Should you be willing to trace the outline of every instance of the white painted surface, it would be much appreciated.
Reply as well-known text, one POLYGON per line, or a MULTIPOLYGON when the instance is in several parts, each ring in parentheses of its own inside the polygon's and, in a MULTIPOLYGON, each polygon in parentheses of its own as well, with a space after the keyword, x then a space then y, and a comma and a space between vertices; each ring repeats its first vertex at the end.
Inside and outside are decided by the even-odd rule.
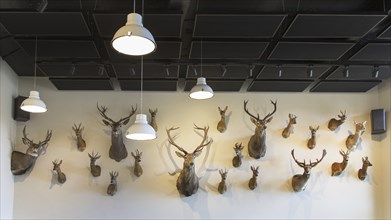
MULTIPOLYGON (((110 142, 110 129, 104 126, 96 108, 97 103, 108 106, 108 115, 117 120, 127 114, 131 105, 140 105, 140 92, 100 91, 58 91, 45 79, 40 79, 37 88, 48 107, 48 113, 32 116, 30 121, 26 123, 29 136, 36 141, 44 138, 47 129, 53 129, 53 136, 46 153, 38 158, 36 165, 30 174, 15 178, 14 218, 63 219, 73 218, 82 219, 127 219, 131 218, 142 219, 167 218, 172 219, 250 219, 273 218, 310 219, 343 218, 358 219, 390 218, 389 202, 390 170, 389 162, 390 132, 383 140, 371 140, 369 119, 371 109, 380 107, 389 108, 383 101, 391 99, 389 83, 366 93, 313 93, 217 93, 212 100, 190 100, 187 93, 144 92, 143 102, 145 114, 149 108, 159 108, 157 119, 159 128, 158 139, 145 142, 125 141, 129 154, 128 158, 118 163, 108 157, 110 142), (171 176, 167 173, 175 170, 175 164, 181 168, 183 161, 174 154, 175 149, 167 143, 165 128, 180 126, 176 142, 188 151, 192 151, 201 141, 201 137, 194 132, 193 123, 202 126, 209 124, 210 130, 209 137, 213 139, 211 146, 205 148, 195 163, 197 172, 201 178, 199 191, 191 197, 180 197, 175 186, 177 176, 171 176), (247 157, 247 143, 255 128, 243 110, 244 99, 249 99, 248 109, 254 113, 259 112, 262 117, 273 109, 269 99, 278 100, 278 109, 267 129, 267 152, 264 158, 257 160, 247 157), (338 150, 345 149, 344 142, 349 133, 354 131, 354 122, 369 121, 360 146, 351 154, 349 164, 344 173, 338 177, 330 177, 331 163, 342 160, 338 150), (292 175, 304 172, 293 162, 290 153, 293 147, 298 160, 314 160, 320 157, 322 149, 326 149, 328 153, 324 160, 314 168, 307 188, 304 192, 293 193, 290 183, 292 175), (86 151, 78 152, 71 127, 74 123, 81 123, 85 126, 84 136, 87 143, 86 151), (102 166, 102 176, 94 179, 89 172, 89 160, 87 152, 99 151, 103 157, 96 163, 102 166), (67 174, 67 183, 58 185, 51 172, 53 159, 63 159, 62 170, 67 174), (145 173, 137 179, 131 172, 134 161, 129 152, 138 149, 143 152, 142 165, 145 173), (348 119, 336 133, 327 129, 328 120, 346 108, 348 119), (244 162, 240 168, 233 168, 231 162, 234 155, 233 147, 237 141, 246 145, 244 162), (229 106, 227 111, 229 118, 227 131, 221 135, 215 127, 220 118, 217 106, 229 106), (287 139, 282 138, 281 133, 287 122, 289 112, 298 115, 297 124, 291 137, 287 139), (220 178, 217 168, 227 168, 229 188, 227 194, 221 195, 216 191, 220 178), (317 148, 309 150, 306 146, 310 125, 320 125, 317 148), (119 171, 117 195, 111 197, 106 194, 111 169, 119 171), (363 182, 356 177, 363 156, 367 156, 374 165, 368 169, 368 178, 363 182), (260 174, 258 178, 258 188, 253 191, 249 190, 247 184, 252 175, 250 165, 260 166, 260 174)), ((32 84, 30 79, 20 78, 20 95, 27 95, 32 84)), ((17 124, 17 148, 24 149, 21 139, 21 132, 24 124, 17 124)))
POLYGON ((1 193, 0 191, 1 198, 0 219, 12 219, 13 215, 14 187, 14 181, 13 176, 10 170, 10 162, 12 147, 15 143, 16 131, 16 124, 13 118, 13 100, 18 94, 18 77, 10 67, 0 57, 0 107, 1 105, 0 114, 0 119, 1 123, 0 130, 0 138, 1 142, 0 149, 0 166, 1 174, 0 183, 1 193))

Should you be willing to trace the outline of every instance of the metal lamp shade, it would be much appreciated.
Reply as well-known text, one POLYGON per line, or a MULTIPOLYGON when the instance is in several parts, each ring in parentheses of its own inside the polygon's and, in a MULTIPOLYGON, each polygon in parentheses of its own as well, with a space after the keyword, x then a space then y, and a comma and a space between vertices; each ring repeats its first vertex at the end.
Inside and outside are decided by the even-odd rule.
POLYGON ((147 120, 147 116, 144 114, 136 114, 136 119, 134 124, 130 126, 126 133, 126 138, 134 140, 151 140, 156 138, 156 133, 154 129, 148 124, 147 120))
POLYGON ((197 80, 197 84, 191 89, 190 93, 190 97, 193 99, 207 99, 212 98, 214 94, 212 88, 206 84, 206 79, 203 77, 199 77, 197 80))
POLYGON ((113 38, 111 43, 113 48, 120 53, 128 55, 136 56, 140 56, 148 54, 154 51, 157 46, 155 42, 154 38, 150 32, 144 27, 143 27, 141 14, 134 13, 130 13, 127 17, 127 21, 126 25, 120 28, 115 34, 113 38))
POLYGON ((42 113, 47 111, 46 104, 40 99, 38 91, 30 91, 30 96, 22 102, 21 106, 20 107, 22 110, 33 113, 42 113))

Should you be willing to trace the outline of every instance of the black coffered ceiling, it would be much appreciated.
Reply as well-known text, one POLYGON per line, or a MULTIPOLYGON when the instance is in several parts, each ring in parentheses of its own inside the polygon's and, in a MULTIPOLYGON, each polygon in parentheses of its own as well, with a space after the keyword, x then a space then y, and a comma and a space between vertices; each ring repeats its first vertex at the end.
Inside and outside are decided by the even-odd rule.
MULTIPOLYGON (((365 92, 377 85, 383 80, 391 77, 391 0, 285 0, 281 1, 261 0, 144 0, 143 21, 145 27, 149 29, 154 36, 158 47, 154 53, 144 56, 144 91, 189 91, 200 75, 204 76, 215 91, 235 92, 239 91, 258 92, 365 92)), ((133 0, 48 0, 47 7, 42 8, 42 0, 0 0, 0 55, 19 76, 32 76, 34 72, 34 50, 37 36, 37 76, 48 77, 59 90, 126 90, 136 91, 140 89, 140 57, 125 56, 114 51, 110 43, 112 37, 118 28, 125 24, 127 14, 133 11, 133 0)), ((136 0, 136 12, 142 14, 142 0, 136 0)))

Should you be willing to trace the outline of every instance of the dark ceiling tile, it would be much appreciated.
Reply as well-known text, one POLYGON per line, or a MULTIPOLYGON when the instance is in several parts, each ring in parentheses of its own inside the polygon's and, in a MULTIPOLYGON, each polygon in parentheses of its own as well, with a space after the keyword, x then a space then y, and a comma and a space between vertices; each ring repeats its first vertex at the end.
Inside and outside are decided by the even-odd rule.
POLYGON ((326 78, 329 80, 336 80, 334 79, 343 80, 367 80, 382 79, 386 79, 391 77, 391 67, 389 66, 379 66, 378 69, 378 75, 376 79, 376 70, 374 66, 361 66, 351 65, 348 67, 349 73, 349 75, 346 79, 345 75, 344 70, 345 72, 345 67, 343 66, 339 67, 334 71, 326 78))
POLYGON ((381 39, 391 39, 391 26, 390 26, 381 34, 380 34, 378 38, 381 39))
MULTIPOLYGON (((11 54, 4 59, 7 63, 14 71, 18 76, 34 76, 35 67, 34 62, 34 58, 29 56, 23 49, 20 49, 11 54)), ((36 71, 36 76, 45 76, 45 75, 37 66, 36 71)))
POLYGON ((62 78, 66 77, 73 78, 84 78, 88 77, 95 78, 108 78, 108 76, 105 69, 103 65, 97 64, 84 64, 80 63, 76 64, 68 63, 43 63, 38 65, 42 71, 44 71, 47 76, 52 77, 62 77, 62 78))
POLYGON ((201 66, 199 65, 188 65, 187 67, 186 74, 186 78, 189 79, 194 78, 194 79, 202 75, 209 79, 209 78, 216 79, 228 80, 233 79, 245 79, 249 77, 250 77, 250 70, 253 66, 253 74, 254 74, 259 71, 260 67, 258 64, 258 66, 236 65, 214 65, 208 64, 202 66, 202 72, 201 70, 201 66))
POLYGON ((298 81, 268 80, 256 80, 258 81, 253 81, 253 82, 249 87, 247 91, 254 92, 301 92, 305 90, 313 81, 306 80, 298 81))
POLYGON ((350 60, 355 61, 391 61, 391 43, 369 43, 354 55, 350 58, 350 60))
POLYGON ((223 38, 268 38, 273 37, 285 17, 285 15, 236 15, 232 14, 228 15, 197 14, 194 28, 193 37, 223 38))
POLYGON ((320 15, 314 14, 299 14, 292 23, 283 37, 291 38, 289 37, 298 38, 358 38, 363 36, 367 33, 374 27, 383 19, 387 16, 383 15, 347 15, 325 14, 320 15))
POLYGON ((43 13, 33 12, 0 12, 0 22, 5 26, 7 30, 15 36, 23 36, 28 35, 33 36, 37 35, 54 36, 89 36, 90 34, 89 30, 83 17, 82 13, 76 12, 47 12, 43 13))
POLYGON ((10 37, 6 37, 4 38, 0 38, 0 56, 3 57, 3 58, 16 50, 20 49, 19 44, 18 45, 14 38, 10 37))
POLYGON ((310 90, 312 92, 366 92, 380 83, 382 81, 378 80, 380 81, 321 81, 310 90))
MULTIPOLYGON (((244 82, 244 80, 208 80, 207 78, 207 84, 211 87, 214 92, 220 92, 218 91, 225 92, 236 92, 240 90, 244 82)), ((192 87, 196 85, 196 80, 186 80, 185 85, 184 91, 189 92, 192 88, 192 87)))
MULTIPOLYGON (((143 80, 143 91, 176 91, 177 89, 177 80, 143 80)), ((140 80, 118 80, 121 88, 121 90, 128 91, 140 91, 141 89, 140 80)))
POLYGON ((272 52, 269 57, 270 60, 326 60, 328 61, 337 60, 348 50, 355 44, 351 43, 335 43, 327 42, 329 43, 309 42, 279 42, 272 52))
MULTIPOLYGON (((181 14, 145 14, 143 18, 143 26, 148 29, 155 38, 160 37, 180 37, 181 31, 181 14)), ((127 21, 127 14, 94 14, 94 18, 98 28, 100 35, 106 38, 112 38, 118 29, 125 25, 127 21)))
POLYGON ((205 59, 258 59, 263 53, 265 49, 268 44, 267 42, 207 42, 203 41, 201 45, 201 42, 196 42, 192 41, 191 47, 190 58, 193 59, 201 59, 201 47, 202 45, 202 58, 205 59))
MULTIPOLYGON (((152 78, 167 79, 178 78, 178 69, 179 71, 178 65, 168 65, 166 66, 159 63, 149 63, 145 64, 144 62, 143 74, 143 78, 152 78)), ((140 79, 141 69, 140 63, 130 64, 124 63, 122 64, 115 64, 113 65, 117 78, 123 79, 134 78, 140 79)))
MULTIPOLYGON (((37 47, 37 52, 38 58, 99 58, 98 52, 93 41, 80 41, 58 40, 38 40, 37 47)), ((34 56, 35 46, 35 40, 20 40, 18 41, 23 48, 30 56, 34 56)))
POLYGON ((50 80, 58 90, 113 90, 113 87, 110 80, 108 79, 74 79, 54 78, 49 78, 50 80))
POLYGON ((317 78, 326 72, 330 67, 331 66, 320 66, 316 65, 312 66, 298 65, 285 65, 279 66, 273 65, 267 65, 261 70, 259 75, 258 75, 257 79, 301 79, 312 80, 317 78), (281 76, 279 76, 279 70, 281 70, 281 76), (311 72, 312 69, 312 76, 310 76, 311 72))

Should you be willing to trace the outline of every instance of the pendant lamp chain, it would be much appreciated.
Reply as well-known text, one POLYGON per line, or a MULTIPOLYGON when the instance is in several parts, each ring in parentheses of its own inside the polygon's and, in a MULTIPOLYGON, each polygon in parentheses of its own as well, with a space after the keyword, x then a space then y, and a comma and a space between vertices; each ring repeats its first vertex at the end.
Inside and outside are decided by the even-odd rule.
POLYGON ((36 89, 36 73, 37 57, 37 36, 36 34, 35 48, 35 52, 34 67, 34 92, 36 89))

